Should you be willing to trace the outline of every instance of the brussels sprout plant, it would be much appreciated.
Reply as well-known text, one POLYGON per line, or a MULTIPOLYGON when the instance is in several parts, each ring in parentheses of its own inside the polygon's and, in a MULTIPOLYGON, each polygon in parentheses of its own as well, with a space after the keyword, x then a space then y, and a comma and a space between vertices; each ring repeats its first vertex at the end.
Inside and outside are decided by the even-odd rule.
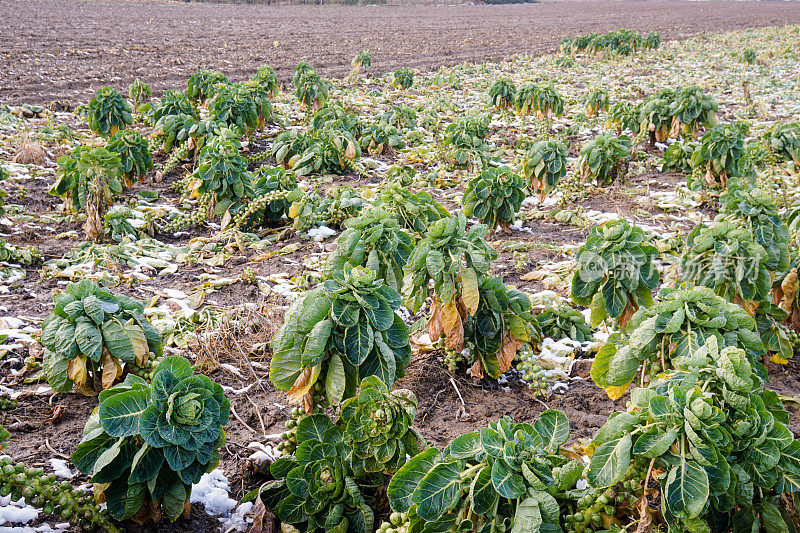
POLYGON ((596 115, 601 111, 607 110, 609 107, 609 96, 608 91, 604 88, 595 88, 583 98, 583 102, 586 107, 586 112, 587 116, 592 117, 596 115))
POLYGON ((642 229, 630 224, 624 218, 604 223, 593 227, 585 243, 577 253, 577 270, 572 279, 571 296, 576 303, 590 307, 592 326, 597 325, 607 317, 618 319, 623 328, 638 308, 653 304, 652 292, 658 287, 660 279, 659 273, 653 261, 658 255, 656 247, 651 244, 652 240, 642 229))
POLYGON ((561 447, 569 439, 569 420, 560 411, 546 410, 532 423, 516 423, 505 417, 483 429, 459 436, 442 451, 432 447, 410 459, 390 481, 387 494, 394 512, 407 513, 407 529, 413 531, 558 531, 561 527, 561 504, 566 503, 584 468, 584 464, 561 453, 561 447))
POLYGON ((41 342, 45 349, 43 361, 44 372, 50 386, 57 392, 69 392, 74 388, 82 394, 93 395, 112 386, 129 366, 143 368, 151 366, 150 360, 162 356, 161 337, 158 331, 143 315, 144 306, 141 302, 120 294, 115 295, 90 280, 84 280, 67 286, 64 292, 54 297, 55 311, 43 321, 41 342))
MULTIPOLYGON (((586 478, 591 487, 611 487, 630 479, 630 472, 644 469, 661 474, 656 477, 659 489, 654 499, 661 502, 661 515, 670 530, 723 530, 734 524, 773 531, 786 530, 789 516, 780 495, 797 491, 797 462, 800 446, 787 427, 788 415, 775 393, 764 389, 763 380, 752 367, 744 350, 731 346, 721 348, 716 336, 709 336, 702 348, 673 359, 674 370, 648 387, 634 390, 631 396, 631 408, 626 412, 615 413, 598 432, 590 446, 591 458, 586 478)), ((640 483, 642 478, 630 480, 640 483)))
POLYGON ((117 91, 109 87, 103 87, 96 92, 87 109, 89 127, 93 132, 102 137, 111 136, 119 130, 123 130, 133 123, 131 107, 117 91))
MULTIPOLYGON (((464 342, 469 349, 472 362, 470 377, 478 380, 486 376, 495 380, 509 370, 518 352, 526 346, 530 349, 537 347, 541 340, 541 329, 532 312, 530 300, 525 293, 506 286, 498 277, 482 277, 479 283, 479 305, 474 315, 467 315, 464 324, 464 342)), ((440 328, 433 328, 430 337, 433 342, 444 331, 440 328)))
POLYGON ((720 219, 707 226, 698 225, 688 236, 686 250, 681 263, 685 278, 695 283, 710 288, 727 300, 742 306, 752 313, 758 305, 759 301, 765 300, 771 287, 771 279, 767 266, 768 256, 763 246, 757 243, 748 229, 744 228, 741 222, 720 219))
POLYGON ((48 192, 52 195, 64 198, 66 207, 75 212, 85 212, 87 217, 83 226, 87 239, 93 241, 99 240, 103 234, 103 218, 108 207, 113 203, 114 197, 122 194, 123 187, 122 176, 122 164, 119 154, 100 147, 82 146, 75 147, 72 153, 59 158, 56 179, 48 192))
POLYGON ((153 163, 147 141, 143 139, 140 133, 132 131, 119 131, 110 138, 107 148, 110 152, 119 154, 122 174, 126 186, 131 186, 135 177, 143 181, 147 171, 153 168, 153 163))
POLYGON ((215 94, 215 85, 228 83, 228 78, 223 74, 219 72, 205 69, 200 69, 189 78, 186 94, 190 100, 201 105, 205 105, 210 98, 215 94))
POLYGON ((501 78, 492 85, 489 91, 489 97, 491 105, 501 111, 503 111, 513 107, 516 101, 517 93, 517 88, 511 79, 507 78, 501 78))
POLYGON ((641 307, 632 317, 626 328, 627 334, 614 333, 600 349, 592 365, 591 372, 592 380, 607 392, 610 398, 615 400, 622 396, 636 377, 638 370, 642 366, 642 382, 647 377, 652 381, 659 374, 672 368, 672 360, 689 355, 713 336, 721 347, 743 347, 756 368, 755 358, 764 354, 764 348, 753 318, 741 307, 729 302, 718 296, 709 287, 695 287, 690 284, 682 284, 678 289, 664 288, 659 293, 658 301, 649 307, 641 307))
POLYGON ((203 474, 214 469, 219 462, 219 448, 225 444, 225 434, 222 428, 227 424, 231 406, 224 395, 222 387, 205 376, 194 375, 188 360, 178 355, 162 359, 151 384, 131 374, 123 383, 101 393, 98 406, 87 421, 81 442, 70 457, 79 471, 89 475, 97 493, 104 497, 109 514, 116 520, 134 519, 141 523, 149 519, 159 521, 162 516, 173 522, 188 510, 192 484, 198 483, 203 474))
POLYGON ((609 185, 618 178, 624 177, 627 166, 627 162, 631 156, 631 141, 628 136, 622 135, 617 137, 610 134, 603 134, 598 136, 593 140, 586 143, 581 150, 578 160, 578 164, 582 181, 589 179, 594 179, 598 185, 609 185))
POLYGON ((352 70, 351 75, 358 75, 362 68, 369 68, 371 65, 371 61, 372 57, 370 52, 367 50, 363 50, 357 54, 351 61, 352 70))
POLYGON ((767 142, 770 150, 782 161, 793 161, 796 166, 800 168, 800 123, 796 122, 777 125, 766 134, 767 142))
POLYGON ((566 175, 567 166, 566 155, 566 148, 562 142, 549 140, 551 141, 537 141, 529 150, 523 161, 521 171, 530 184, 531 191, 537 193, 540 201, 543 201, 546 194, 555 189, 558 181, 566 175))
POLYGON ((388 286, 398 292, 402 289, 403 275, 403 268, 410 256, 413 243, 413 239, 400 225, 394 215, 380 208, 374 208, 364 211, 357 217, 349 219, 344 223, 345 229, 337 240, 337 248, 327 258, 324 271, 327 278, 342 269, 346 263, 355 266, 364 266, 376 272, 378 278, 383 279, 388 286))
POLYGON ((729 178, 736 177, 744 177, 740 171, 740 161, 744 153, 744 138, 750 128, 745 122, 735 124, 719 124, 702 136, 700 148, 692 155, 692 166, 703 174, 703 184, 708 187, 714 187, 727 188, 729 178))
POLYGON ((300 102, 301 108, 316 111, 324 106, 328 98, 328 88, 329 84, 318 75, 315 69, 305 62, 300 62, 297 66, 293 78, 293 84, 295 88, 295 94, 300 102))
POLYGON ((287 312, 283 325, 272 341, 273 357, 270 367, 270 379, 277 388, 288 392, 290 403, 302 403, 308 413, 315 404, 335 406, 354 395, 360 379, 374 374, 390 387, 403 375, 410 356, 410 350, 406 325, 396 312, 400 305, 400 296, 367 268, 347 264, 329 279, 294 303, 287 312))
POLYGON ((495 230, 499 226, 505 232, 510 233, 510 227, 526 195, 527 187, 522 177, 515 173, 507 166, 491 167, 470 181, 463 198, 463 211, 465 216, 476 218, 491 230, 495 230))
POLYGON ((413 85, 414 77, 414 73, 410 68, 406 67, 402 67, 394 72, 392 85, 404 89, 409 89, 413 85))

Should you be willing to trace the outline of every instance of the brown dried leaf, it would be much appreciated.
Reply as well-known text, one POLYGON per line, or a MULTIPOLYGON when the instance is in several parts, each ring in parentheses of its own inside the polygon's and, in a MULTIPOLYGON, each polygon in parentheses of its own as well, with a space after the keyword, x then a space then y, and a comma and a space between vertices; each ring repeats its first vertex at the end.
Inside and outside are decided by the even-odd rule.
POLYGON ((265 507, 261 498, 257 498, 257 499, 252 512, 253 518, 253 524, 247 533, 275 533, 277 525, 277 520, 275 515, 265 507))
POLYGON ((524 342, 517 339, 506 330, 503 335, 503 340, 500 349, 497 354, 497 358, 501 373, 507 372, 510 368, 517 352, 524 342))
POLYGON ((225 230, 229 224, 232 218, 231 214, 229 210, 227 210, 224 214, 221 219, 221 231, 225 230))
POLYGON ((427 330, 431 341, 434 342, 438 341, 441 337, 444 331, 441 322, 441 308, 437 302, 435 302, 431 316, 428 321, 427 326, 427 330))
POLYGON ((652 514, 649 508, 647 498, 646 496, 642 496, 637 503, 637 510, 638 510, 640 519, 635 533, 649 533, 652 529, 652 514))
POLYGON ((470 370, 470 377, 475 380, 483 379, 484 375, 484 372, 479 359, 475 361, 470 370))

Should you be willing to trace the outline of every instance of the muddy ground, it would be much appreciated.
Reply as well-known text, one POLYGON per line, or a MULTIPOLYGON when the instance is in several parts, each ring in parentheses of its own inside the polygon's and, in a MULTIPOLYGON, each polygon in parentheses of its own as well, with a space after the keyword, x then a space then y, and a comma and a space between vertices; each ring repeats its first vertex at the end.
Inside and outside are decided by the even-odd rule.
MULTIPOLYGON (((518 421, 532 421, 543 409, 552 408, 563 410, 571 421, 572 442, 586 442, 604 422, 610 413, 624 409, 627 395, 615 403, 589 380, 575 376, 567 393, 538 398, 519 381, 503 386, 491 381, 475 382, 466 377, 463 367, 454 377, 448 371, 440 352, 415 352, 404 377, 396 386, 411 389, 420 401, 415 425, 433 445, 443 446, 459 434, 480 428, 506 414, 518 421)), ((231 483, 232 497, 240 499, 264 480, 247 459, 255 451, 247 446, 253 442, 276 443, 264 437, 281 433, 289 414, 285 393, 274 388, 268 381, 269 351, 253 347, 268 342, 279 326, 288 301, 276 294, 266 298, 253 286, 235 282, 208 296, 205 304, 228 308, 247 302, 258 304, 263 312, 253 314, 250 320, 254 327, 245 332, 233 330, 217 338, 213 345, 192 345, 183 353, 194 360, 198 356, 211 364, 226 363, 243 370, 244 378, 222 367, 207 372, 212 379, 243 394, 228 393, 235 414, 226 428, 228 442, 223 451, 220 465, 231 483), (253 368, 243 358, 261 364, 253 368)), ((49 468, 48 459, 54 457, 67 458, 79 442, 83 425, 98 400, 74 394, 34 394, 34 384, 15 410, 0 413, 0 424, 12 431, 13 436, 4 452, 28 464, 49 468)), ((487 240, 501 252, 491 271, 516 287, 531 292, 543 290, 539 282, 522 280, 511 251, 503 251, 506 244, 528 243, 524 273, 543 260, 564 260, 562 248, 585 241, 587 231, 543 219, 525 222, 532 232, 530 236, 493 234, 487 240)), ((0 296, 0 304, 9 315, 43 318, 52 311, 52 295, 62 289, 63 281, 41 279, 38 264, 28 268, 26 281, 0 296)), ((636 220, 635 209, 659 210, 636 202, 633 197, 638 189, 669 190, 681 177, 659 173, 659 186, 653 183, 651 174, 628 178, 624 187, 610 187, 575 204, 586 209, 599 208, 636 220)), ((302 273, 301 259, 310 253, 333 249, 332 239, 318 244, 287 235, 278 245, 299 243, 299 251, 256 262, 248 261, 260 252, 247 251, 224 266, 224 275, 234 277, 250 266, 258 276, 277 272, 302 273)), ((42 250, 44 259, 62 256, 76 241, 60 239, 54 236, 72 230, 82 233, 78 222, 62 222, 43 232, 30 231, 8 239, 15 244, 34 244, 42 250)), ((113 289, 141 299, 152 297, 152 287, 189 291, 205 267, 182 265, 177 273, 158 277, 146 283, 146 287, 121 285, 113 289)), ((41 179, 33 179, 17 184, 26 194, 17 196, 28 212, 41 215, 59 210, 60 200, 48 195, 41 179)), ((216 531, 219 522, 202 512, 202 505, 195 504, 191 518, 171 525, 143 528, 127 525, 129 533, 155 532, 216 531)), ((771 367, 771 386, 789 398, 800 395, 797 357, 785 368, 771 367)), ((179 194, 170 187, 180 176, 175 171, 159 183, 136 184, 124 193, 130 198, 143 189, 159 192, 161 201, 178 202, 179 194)), ((0 363, 0 384, 14 385, 13 371, 22 370, 22 363, 0 363)), ((181 237, 155 236, 178 245, 197 235, 209 235, 209 228, 196 228, 181 237)), ((800 422, 795 403, 786 403, 792 415, 791 429, 800 436, 800 422)), ((354 175, 336 176, 330 187, 354 183, 360 179, 354 175)), ((36 355, 36 347, 20 355, 36 355)), ((585 378, 588 364, 583 364, 581 372, 585 378)))
POLYGON ((310 61, 323 75, 343 77, 350 69, 350 60, 361 50, 370 49, 374 62, 367 72, 377 76, 405 65, 426 70, 468 61, 498 60, 516 54, 540 53, 554 49, 564 37, 629 27, 646 33, 658 29, 663 39, 678 39, 704 32, 738 29, 800 22, 800 6, 797 2, 587 1, 548 2, 511 6, 460 5, 454 6, 271 6, 161 2, 49 0, 0 0, 0 20, 4 21, 0 39, 0 103, 48 103, 53 100, 84 101, 98 88, 107 84, 121 90, 137 77, 148 83, 157 95, 167 89, 185 86, 186 79, 199 67, 221 70, 233 80, 244 79, 265 63, 275 67, 281 80, 288 80, 298 60, 310 61))

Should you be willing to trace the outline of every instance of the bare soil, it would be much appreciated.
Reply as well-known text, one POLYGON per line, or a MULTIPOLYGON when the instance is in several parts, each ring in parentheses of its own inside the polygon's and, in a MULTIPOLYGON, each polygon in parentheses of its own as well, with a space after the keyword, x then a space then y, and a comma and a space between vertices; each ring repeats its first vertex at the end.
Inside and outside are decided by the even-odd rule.
POLYGON ((350 70, 350 60, 363 49, 371 50, 374 62, 366 72, 377 76, 405 65, 426 70, 459 63, 498 60, 517 54, 535 54, 553 50, 563 38, 596 31, 602 32, 625 27, 646 32, 658 29, 663 39, 679 39, 702 33, 800 22, 800 6, 797 2, 651 1, 642 0, 558 1, 509 6, 464 5, 444 6, 278 6, 131 1, 41 0, 0 0, 0 20, 4 20, 0 50, 0 102, 42 104, 54 100, 83 101, 104 84, 123 90, 137 77, 148 83, 157 95, 168 89, 184 86, 188 77, 199 67, 220 70, 234 80, 244 79, 265 63, 275 67, 281 80, 288 80, 298 60, 310 61, 323 75, 341 77, 350 70))

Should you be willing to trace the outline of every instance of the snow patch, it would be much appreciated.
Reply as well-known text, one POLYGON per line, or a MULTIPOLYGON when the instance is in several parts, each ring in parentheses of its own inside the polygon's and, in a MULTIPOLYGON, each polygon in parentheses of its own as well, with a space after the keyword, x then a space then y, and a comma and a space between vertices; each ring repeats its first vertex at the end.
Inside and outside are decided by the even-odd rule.
POLYGON ((315 241, 319 242, 337 234, 336 231, 326 226, 320 226, 308 230, 308 236, 315 241))
POLYGON ((249 526, 248 520, 244 516, 252 511, 253 504, 249 502, 238 505, 236 501, 229 496, 230 488, 229 482, 221 469, 217 468, 211 472, 204 474, 198 483, 192 487, 190 499, 191 503, 202 503, 207 514, 214 516, 220 516, 219 521, 221 522, 223 531, 245 531, 249 526))
MULTIPOLYGON (((0 497, 0 524, 6 523, 19 524, 26 524, 32 521, 38 517, 39 511, 35 508, 26 504, 23 497, 16 501, 12 501, 10 496, 0 497)), ((25 528, 22 530, 29 530, 29 528, 25 528)), ((0 528, 1 532, 5 528, 0 528)))
POLYGON ((211 472, 204 474, 198 483, 192 487, 190 500, 193 504, 198 502, 203 504, 207 513, 211 515, 228 515, 236 506, 237 502, 229 497, 230 485, 222 470, 218 468, 211 472))
POLYGON ((49 461, 52 468, 56 477, 64 479, 72 479, 75 475, 67 465, 66 461, 61 459, 51 458, 49 461))

